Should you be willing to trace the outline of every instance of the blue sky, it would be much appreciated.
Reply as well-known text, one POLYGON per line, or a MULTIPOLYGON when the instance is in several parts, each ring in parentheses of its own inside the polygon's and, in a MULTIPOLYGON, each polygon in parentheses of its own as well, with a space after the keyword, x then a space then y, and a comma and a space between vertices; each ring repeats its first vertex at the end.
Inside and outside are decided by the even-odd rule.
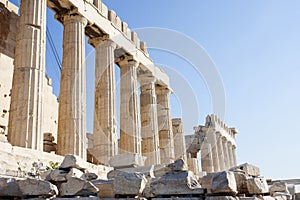
MULTIPOLYGON (((186 3, 178 0, 150 1, 133 0, 124 2, 115 0, 103 0, 109 8, 115 10, 122 20, 127 22, 131 28, 157 27, 171 29, 182 33, 193 39, 206 50, 214 62, 222 80, 226 96, 225 116, 223 121, 231 127, 237 127, 240 133, 237 137, 237 154, 239 163, 248 162, 260 167, 263 175, 268 178, 300 178, 299 170, 300 162, 297 158, 300 154, 299 140, 300 128, 299 118, 300 108, 300 79, 300 36, 300 2, 296 0, 281 1, 277 0, 262 0, 240 1, 235 0, 221 1, 212 0, 208 1, 190 0, 186 3)), ((204 79, 195 75, 189 63, 177 56, 167 52, 152 49, 150 53, 155 63, 163 65, 166 72, 170 75, 172 87, 187 87, 194 98, 176 98, 175 94, 172 98, 172 117, 184 117, 186 134, 192 133, 192 127, 203 123, 206 115, 212 112, 211 97, 204 79), (182 84, 177 82, 179 75, 182 79, 182 84)), ((48 12, 47 25, 54 38, 59 54, 61 55, 62 26, 53 19, 53 14, 48 12)), ((59 78, 51 50, 47 47, 47 73, 53 79, 54 92, 58 93, 59 78)), ((93 68, 91 55, 87 62, 88 80, 88 98, 92 99, 93 68)), ((92 110, 88 107, 88 131, 92 131, 92 110)), ((87 45, 87 55, 94 50, 87 45)))

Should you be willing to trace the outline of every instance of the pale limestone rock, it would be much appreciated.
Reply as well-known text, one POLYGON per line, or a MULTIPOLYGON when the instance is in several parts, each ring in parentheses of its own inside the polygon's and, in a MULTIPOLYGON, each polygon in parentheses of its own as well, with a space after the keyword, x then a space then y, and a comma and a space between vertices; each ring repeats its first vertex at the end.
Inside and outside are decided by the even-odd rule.
POLYGON ((75 168, 71 168, 67 175, 66 176, 67 181, 68 180, 72 177, 78 178, 82 178, 82 177, 84 173, 80 170, 75 168))
POLYGON ((114 180, 94 180, 90 182, 92 182, 93 185, 94 183, 95 187, 97 187, 99 191, 98 192, 98 197, 103 198, 113 198, 115 197, 114 188, 114 180))
POLYGON ((274 192, 272 195, 272 197, 276 198, 274 199, 283 200, 291 200, 292 199, 292 195, 286 193, 278 192, 274 192))
POLYGON ((247 174, 251 176, 256 177, 260 176, 260 169, 257 167, 253 165, 247 163, 231 168, 230 171, 241 170, 245 172, 247 174))
MULTIPOLYGON (((239 200, 263 200, 263 198, 258 197, 254 196, 252 197, 239 197, 239 200)), ((266 200, 267 200, 267 199, 266 198, 266 200)))
POLYGON ((60 196, 70 196, 81 195, 85 196, 92 195, 96 194, 98 192, 98 188, 94 186, 91 182, 84 180, 80 178, 72 177, 70 177, 67 182, 61 184, 59 188, 60 194, 60 196))
POLYGON ((269 187, 270 193, 271 194, 269 195, 274 196, 274 193, 278 192, 286 194, 290 194, 288 190, 288 188, 287 183, 279 181, 278 182, 274 182, 270 188, 269 187))
POLYGON ((2 195, 3 196, 21 196, 21 192, 19 188, 17 180, 14 178, 0 178, 0 199, 2 195))
POLYGON ((123 154, 117 155, 111 158, 109 162, 111 164, 109 165, 113 167, 116 169, 121 168, 136 167, 143 166, 145 161, 145 159, 143 156, 136 154, 130 153, 126 153, 128 154, 123 154))
POLYGON ((120 195, 141 195, 146 186, 147 182, 147 180, 145 176, 143 174, 139 173, 128 173, 122 172, 117 175, 114 180, 114 190, 115 194, 120 195))
POLYGON ((213 180, 213 179, 216 173, 207 173, 207 175, 203 176, 202 179, 201 183, 202 187, 207 189, 207 193, 213 193, 211 192, 211 188, 213 180))
POLYGON ((173 197, 165 198, 167 197, 163 197, 159 198, 150 198, 153 200, 204 200, 204 197, 173 197))
POLYGON ((178 159, 173 163, 169 164, 168 166, 171 170, 172 171, 176 172, 180 171, 184 171, 188 170, 188 167, 184 160, 181 158, 179 159, 178 159))
POLYGON ((237 187, 235 177, 233 172, 223 171, 224 172, 219 172, 214 175, 211 188, 212 193, 217 194, 233 194, 233 195, 237 194, 237 187))
POLYGON ((24 196, 53 196, 58 194, 58 190, 57 187, 49 182, 41 180, 33 179, 27 179, 23 180, 18 180, 18 186, 23 197, 24 196))
POLYGON ((66 177, 68 173, 68 170, 60 169, 54 169, 56 170, 52 170, 49 175, 50 179, 50 180, 58 182, 62 182, 67 180, 66 177))
POLYGON ((129 173, 139 173, 143 174, 147 177, 153 178, 155 177, 154 174, 154 165, 149 165, 151 166, 145 166, 133 168, 123 168, 114 170, 109 172, 107 176, 109 178, 107 179, 112 179, 116 177, 118 173, 124 172, 129 173))
POLYGON ((248 193, 247 182, 247 180, 252 177, 250 177, 243 171, 235 171, 233 172, 234 174, 237 186, 237 189, 238 193, 243 194, 244 194, 248 193))
POLYGON ((247 185, 248 193, 251 194, 261 194, 268 193, 269 191, 268 185, 267 182, 265 178, 251 178, 247 180, 247 185))
POLYGON ((204 190, 200 185, 195 178, 193 173, 189 171, 181 171, 179 172, 169 172, 167 173, 159 179, 154 181, 150 184, 150 188, 145 195, 147 196, 145 197, 153 197, 161 195, 180 195, 203 194, 204 190))
POLYGON ((61 169, 65 169, 74 168, 80 169, 82 170, 87 169, 87 163, 80 158, 80 157, 70 154, 71 155, 66 155, 64 159, 59 168, 61 169))
POLYGON ((204 200, 239 200, 239 198, 238 197, 230 196, 208 196, 204 198, 206 199, 204 200))

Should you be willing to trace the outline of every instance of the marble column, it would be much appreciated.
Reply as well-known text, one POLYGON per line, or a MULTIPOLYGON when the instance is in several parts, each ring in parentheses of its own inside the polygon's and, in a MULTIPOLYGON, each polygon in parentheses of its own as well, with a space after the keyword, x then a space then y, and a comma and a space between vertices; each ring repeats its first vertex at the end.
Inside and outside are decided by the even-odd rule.
POLYGON ((142 152, 143 156, 147 157, 146 162, 145 160, 145 165, 151 165, 160 164, 159 138, 158 131, 157 108, 157 99, 155 91, 155 83, 156 79, 150 75, 139 75, 138 79, 140 84, 140 111, 141 115, 142 137, 142 152))
POLYGON ((127 57, 122 60, 118 62, 121 71, 120 86, 120 153, 134 153, 142 155, 141 144, 141 132, 140 119, 140 115, 138 107, 138 98, 137 75, 137 70, 139 63, 132 59, 127 57))
POLYGON ((220 171, 219 162, 218 154, 218 150, 216 134, 214 131, 211 131, 207 133, 207 137, 208 141, 211 145, 212 156, 213 160, 214 171, 216 172, 220 171))
POLYGON ((223 151, 224 147, 223 149, 222 137, 220 133, 218 133, 216 134, 217 138, 218 153, 219 163, 219 168, 220 166, 219 170, 222 171, 224 171, 226 169, 225 166, 224 155, 223 151))
POLYGON ((92 153, 99 163, 105 165, 109 165, 109 161, 111 157, 117 155, 118 151, 117 125, 116 108, 116 93, 114 61, 114 52, 116 48, 116 44, 112 41, 108 39, 102 38, 94 38, 88 41, 95 47, 96 52, 95 71, 95 82, 94 105, 94 128, 93 132, 94 136, 93 143, 93 148, 92 153))
POLYGON ((45 76, 45 58, 46 36, 46 0, 33 1, 31 0, 21 0, 19 26, 16 45, 16 50, 14 64, 15 64, 14 69, 9 116, 8 135, 9 142, 13 145, 43 151, 43 99, 45 76))
POLYGON ((234 161, 232 151, 232 146, 231 142, 228 142, 228 151, 229 161, 230 165, 229 163, 229 168, 232 168, 234 165, 234 161))
POLYGON ((86 147, 86 78, 85 55, 85 28, 87 21, 84 17, 74 14, 67 14, 61 17, 64 26, 63 45, 63 59, 61 76, 61 80, 59 102, 58 137, 57 152, 60 155, 74 154, 81 157, 85 160, 87 152, 86 147))
POLYGON ((237 166, 237 162, 236 151, 236 146, 234 145, 233 144, 232 148, 233 162, 234 166, 237 166))
POLYGON ((168 88, 160 86, 156 86, 155 91, 156 89, 157 101, 157 107, 158 123, 159 139, 160 161, 162 164, 170 163, 174 162, 174 141, 172 127, 171 115, 170 108, 170 98, 171 90, 168 88))
POLYGON ((229 158, 230 160, 228 153, 228 146, 227 139, 224 137, 222 137, 223 151, 224 158, 225 170, 228 170, 230 167, 230 162, 229 158))
POLYGON ((201 159, 202 171, 204 171, 208 173, 214 172, 213 158, 211 144, 206 140, 208 139, 204 139, 204 140, 201 146, 201 159))
POLYGON ((188 170, 193 172, 195 174, 193 175, 199 176, 199 172, 198 159, 196 158, 188 158, 187 160, 188 170))
POLYGON ((172 119, 172 126, 174 141, 174 149, 175 159, 173 160, 176 160, 180 158, 184 159, 187 163, 186 146, 185 138, 183 128, 183 123, 181 119, 179 118, 174 118, 176 119, 172 119))

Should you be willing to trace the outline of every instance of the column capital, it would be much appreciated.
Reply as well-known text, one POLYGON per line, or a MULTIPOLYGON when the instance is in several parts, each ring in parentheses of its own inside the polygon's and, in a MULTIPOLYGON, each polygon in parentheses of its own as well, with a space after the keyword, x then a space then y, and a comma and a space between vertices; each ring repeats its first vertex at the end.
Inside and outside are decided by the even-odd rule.
POLYGON ((86 18, 83 16, 77 13, 77 10, 70 10, 69 12, 61 14, 57 14, 56 13, 55 18, 60 21, 65 25, 65 24, 70 22, 73 21, 80 22, 85 26, 86 26, 88 22, 86 18))
POLYGON ((227 142, 227 138, 225 136, 221 136, 221 138, 223 142, 227 142))
POLYGON ((170 94, 174 92, 170 89, 170 88, 166 86, 156 85, 156 93, 158 94, 165 95, 169 95, 170 94))
POLYGON ((108 47, 113 47, 111 48, 115 49, 117 48, 117 44, 113 41, 110 39, 108 35, 105 35, 101 37, 95 37, 88 40, 88 43, 94 47, 97 47, 101 45, 101 46, 108 47))
POLYGON ((141 88, 143 85, 152 84, 156 84, 154 83, 158 80, 152 75, 147 73, 148 74, 138 75, 138 81, 140 82, 141 88))
POLYGON ((120 57, 115 60, 115 61, 118 65, 120 68, 126 66, 130 65, 131 66, 138 68, 139 65, 139 61, 138 63, 136 60, 134 60, 133 56, 129 55, 124 55, 120 57))

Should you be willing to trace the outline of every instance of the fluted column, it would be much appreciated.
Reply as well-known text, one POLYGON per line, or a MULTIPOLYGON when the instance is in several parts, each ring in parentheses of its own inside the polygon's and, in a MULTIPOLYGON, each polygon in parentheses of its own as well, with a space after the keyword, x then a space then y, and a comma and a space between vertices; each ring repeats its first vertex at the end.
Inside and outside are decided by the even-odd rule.
POLYGON ((230 166, 230 162, 229 158, 230 160, 228 153, 228 148, 227 139, 224 137, 222 137, 223 151, 224 158, 225 170, 228 170, 230 166))
POLYGON ((117 127, 116 123, 117 119, 116 114, 116 93, 114 61, 114 52, 116 48, 116 44, 112 41, 104 38, 94 38, 89 41, 95 48, 96 52, 95 73, 95 82, 94 105, 94 128, 93 132, 94 136, 93 143, 93 148, 92 153, 99 163, 106 165, 109 165, 109 161, 111 157, 117 155, 118 149, 117 127))
POLYGON ((211 145, 206 138, 205 138, 201 146, 201 159, 202 171, 204 171, 208 173, 214 172, 213 158, 211 145))
POLYGON ((213 131, 209 131, 207 134, 207 138, 209 143, 211 144, 211 148, 213 161, 214 171, 216 172, 220 171, 219 163, 218 152, 217 142, 216 133, 213 131))
POLYGON ((9 142, 13 145, 42 151, 43 149, 43 97, 44 90, 45 68, 46 23, 46 0, 33 1, 31 0, 21 0, 19 26, 16 46, 15 61, 11 97, 11 101, 9 114, 8 137, 9 142))
POLYGON ((137 75, 137 70, 139 63, 127 57, 122 60, 118 62, 121 71, 120 84, 120 153, 134 153, 142 155, 141 144, 141 132, 140 119, 140 115, 138 107, 138 98, 137 75))
POLYGON ((61 76, 61 80, 59 102, 58 139, 57 152, 60 155, 74 154, 86 159, 86 82, 85 78, 86 74, 85 61, 85 28, 87 21, 84 17, 74 14, 67 14, 61 17, 64 26, 63 47, 63 59, 61 76))
POLYGON ((219 161, 220 171, 222 171, 226 169, 225 166, 224 155, 223 151, 224 147, 223 149, 222 137, 220 133, 217 133, 217 139, 218 155, 219 161))
POLYGON ((174 142, 174 148, 175 160, 179 159, 180 158, 184 159, 187 163, 186 146, 185 138, 183 128, 183 123, 181 119, 179 118, 175 118, 173 119, 172 120, 172 126, 174 142))
POLYGON ((170 108, 170 94, 171 92, 169 88, 164 87, 160 86, 156 86, 155 91, 156 89, 157 99, 157 107, 158 123, 159 139, 160 161, 162 163, 172 163, 174 160, 175 155, 174 154, 174 141, 172 127, 171 115, 170 108))
POLYGON ((229 163, 229 168, 232 168, 234 165, 234 161, 233 157, 232 146, 231 142, 228 142, 228 151, 229 161, 230 165, 229 163))
POLYGON ((142 136, 142 152, 143 156, 147 157, 146 162, 145 160, 145 165, 151 165, 160 164, 159 140, 158 132, 157 109, 157 99, 155 91, 155 83, 156 79, 150 75, 151 76, 145 75, 139 75, 140 89, 140 110, 141 114, 142 136))
POLYGON ((234 145, 233 144, 232 148, 233 162, 234 166, 237 166, 237 162, 236 153, 236 146, 234 145))

